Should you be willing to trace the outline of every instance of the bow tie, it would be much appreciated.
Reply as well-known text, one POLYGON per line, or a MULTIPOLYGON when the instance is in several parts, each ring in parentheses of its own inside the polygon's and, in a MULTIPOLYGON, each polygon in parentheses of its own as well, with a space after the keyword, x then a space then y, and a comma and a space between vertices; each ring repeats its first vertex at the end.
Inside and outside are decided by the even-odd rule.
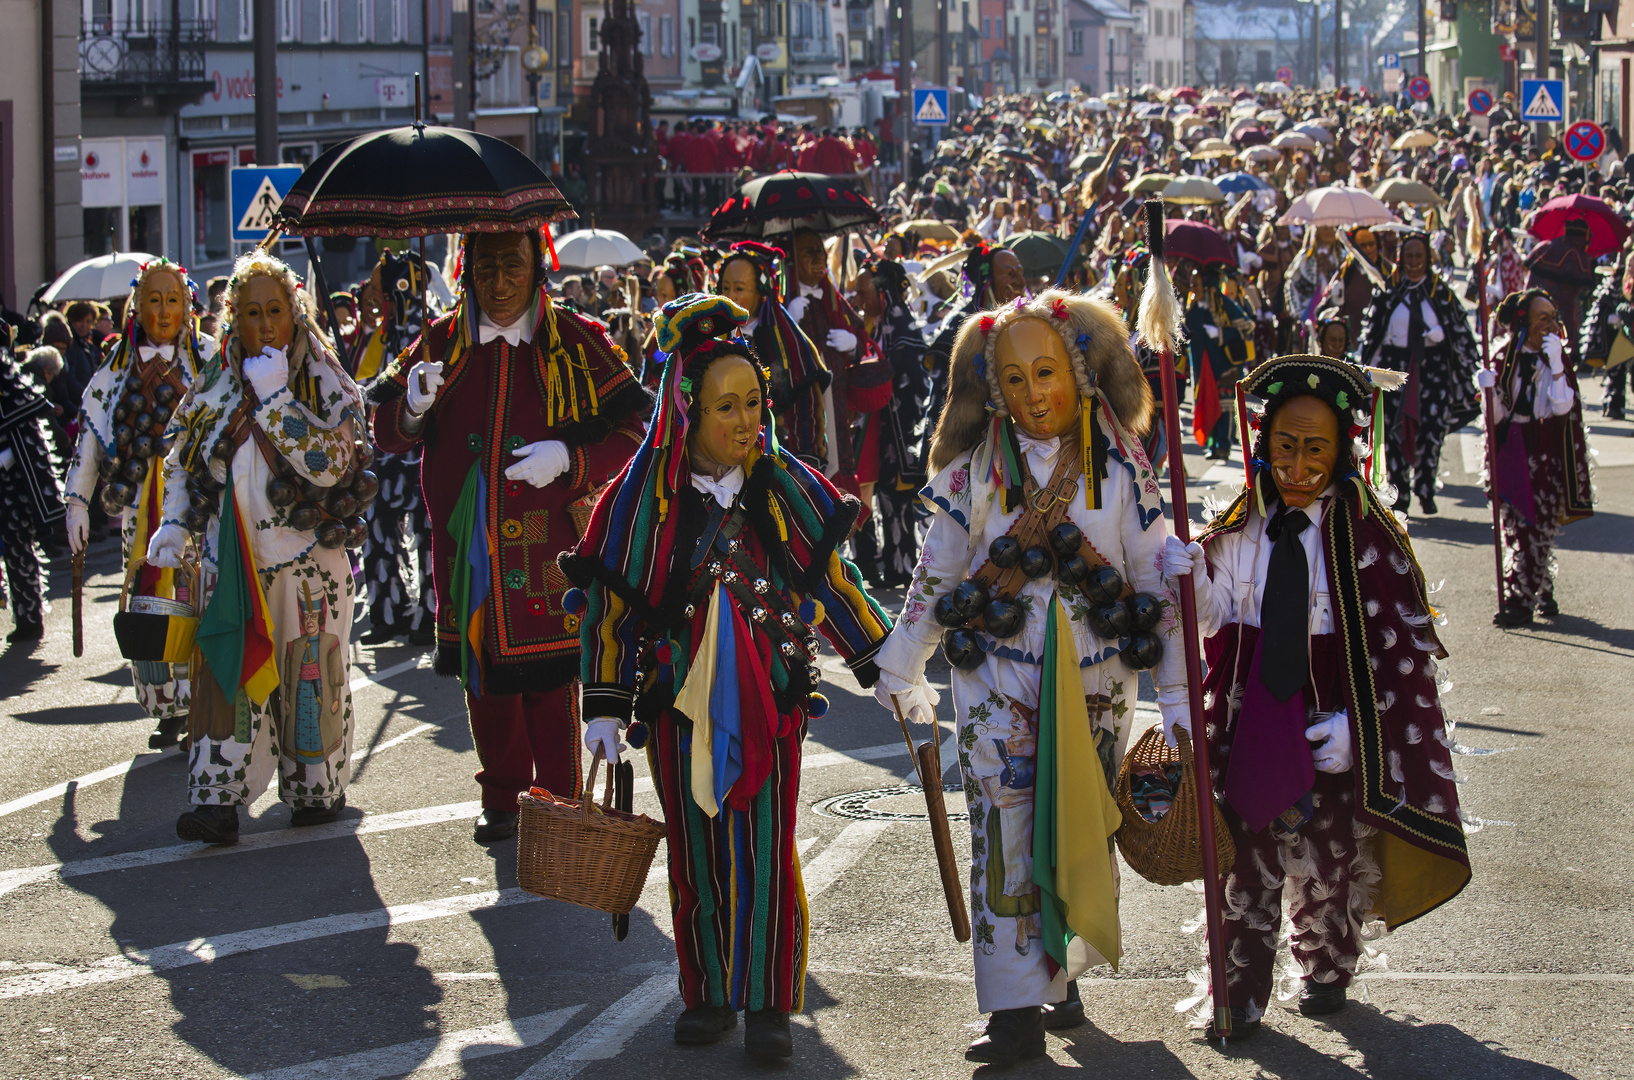
POLYGON ((531 340, 531 334, 525 325, 526 315, 513 324, 502 326, 489 321, 485 318, 478 323, 478 344, 484 344, 502 338, 513 348, 527 340, 531 340))
POLYGON ((159 356, 167 363, 174 359, 175 345, 168 345, 156 346, 144 345, 138 347, 139 358, 144 362, 152 360, 155 356, 159 356))

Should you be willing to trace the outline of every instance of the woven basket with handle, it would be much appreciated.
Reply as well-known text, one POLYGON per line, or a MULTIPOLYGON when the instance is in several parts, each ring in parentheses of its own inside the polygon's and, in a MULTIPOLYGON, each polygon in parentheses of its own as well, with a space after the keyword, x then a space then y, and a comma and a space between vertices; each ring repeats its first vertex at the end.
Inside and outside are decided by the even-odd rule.
MULTIPOLYGON (((1178 885, 1204 877, 1198 813, 1198 786, 1190 738, 1184 730, 1177 731, 1179 747, 1170 748, 1158 724, 1144 733, 1123 760, 1118 776, 1115 797, 1122 814, 1122 824, 1116 835, 1118 847, 1128 865, 1143 878, 1160 885, 1178 885), (1132 768, 1143 765, 1162 771, 1164 765, 1179 762, 1182 776, 1167 813, 1157 821, 1148 821, 1135 806, 1131 789, 1132 768)), ((1235 848, 1230 831, 1218 806, 1213 806, 1218 867, 1229 868, 1235 860, 1235 848)))
POLYGON ((658 845, 665 834, 665 826, 645 815, 631 814, 611 808, 614 786, 613 768, 607 770, 604 800, 599 807, 594 803, 594 783, 603 758, 598 749, 581 800, 561 799, 536 786, 519 797, 518 885, 527 892, 613 914, 627 914, 638 901, 658 845))

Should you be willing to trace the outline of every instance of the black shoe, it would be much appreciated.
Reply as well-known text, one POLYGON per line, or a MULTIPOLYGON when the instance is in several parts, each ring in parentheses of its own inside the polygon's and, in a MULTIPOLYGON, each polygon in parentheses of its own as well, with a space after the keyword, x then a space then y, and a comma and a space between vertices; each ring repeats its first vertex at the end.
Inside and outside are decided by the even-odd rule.
POLYGON ((1560 609, 1553 595, 1547 595, 1538 602, 1536 609, 1537 616, 1551 619, 1559 616, 1560 609))
POLYGON ((332 823, 346 804, 346 798, 344 794, 328 806, 309 806, 297 808, 292 811, 290 822, 291 827, 302 827, 332 823))
POLYGON ((178 818, 176 826, 177 835, 180 839, 211 844, 229 845, 238 843, 239 827, 238 809, 236 805, 204 805, 193 807, 178 818))
POLYGON ((735 1029, 738 1022, 737 1013, 728 1006, 706 1006, 685 1009, 675 1021, 674 1030, 674 1042, 683 1045, 709 1045, 716 1042, 727 1033, 735 1029))
POLYGON ((1076 980, 1071 980, 1068 984, 1067 997, 1064 1001, 1042 1005, 1043 1023, 1046 1030, 1067 1030, 1082 1026, 1086 1020, 1084 1009, 1076 980))
POLYGON ((1409 493, 1403 492, 1396 499, 1392 505, 1392 511, 1397 512, 1404 513, 1410 510, 1411 504, 1411 497, 1409 493))
POLYGON ((744 1045, 746 1053, 754 1057, 772 1059, 788 1059, 792 1057, 793 1048, 789 1014, 774 1010, 746 1011, 744 1045))
POLYGON ((1008 1066, 1025 1059, 1043 1056, 1045 1052, 1044 1020, 1040 1007, 1034 1006, 1016 1009, 995 1011, 990 1017, 985 1034, 970 1044, 965 1053, 965 1059, 974 1063, 1008 1066))
POLYGON ((1427 515, 1434 515, 1438 513, 1437 507, 1433 497, 1429 495, 1421 495, 1419 501, 1423 513, 1427 515))
POLYGON ((1617 408, 1606 406, 1603 411, 1604 418, 1612 420, 1621 421, 1626 419, 1625 410, 1619 407, 1617 408))
POLYGON ((485 808, 476 820, 473 835, 477 843, 489 843, 511 839, 516 833, 519 813, 515 811, 508 812, 485 808))
POLYGON ((1335 1013, 1344 1008, 1347 1000, 1346 987, 1333 984, 1321 984, 1304 980, 1299 999, 1298 1007, 1301 1014, 1307 1016, 1317 1016, 1335 1013))
POLYGON ((1528 607, 1518 603, 1505 603, 1493 617, 1493 625, 1502 628, 1512 628, 1530 624, 1533 620, 1533 613, 1528 607))
POLYGON ((408 639, 411 645, 420 646, 426 646, 433 645, 436 640, 436 634, 434 626, 428 623, 420 627, 412 629, 408 632, 408 639))
POLYGON ((404 631, 401 627, 386 625, 377 625, 372 627, 358 638, 359 644, 369 646, 381 644, 392 640, 404 631))
POLYGON ((161 750, 177 744, 181 740, 182 731, 186 724, 187 716, 177 716, 159 720, 155 731, 149 735, 148 745, 150 749, 161 750))
POLYGON ((26 642, 40 640, 43 636, 43 623, 19 623, 6 639, 8 643, 26 642))
MULTIPOLYGON (((1239 1041, 1252 1037, 1259 1030, 1261 1022, 1258 1018, 1251 1021, 1247 1018, 1245 1008, 1232 1006, 1230 1010, 1232 1022, 1231 1033, 1224 1037, 1229 1041, 1239 1041)), ((1206 1030, 1206 1038, 1213 1041, 1222 1038, 1211 1020, 1206 1030)))

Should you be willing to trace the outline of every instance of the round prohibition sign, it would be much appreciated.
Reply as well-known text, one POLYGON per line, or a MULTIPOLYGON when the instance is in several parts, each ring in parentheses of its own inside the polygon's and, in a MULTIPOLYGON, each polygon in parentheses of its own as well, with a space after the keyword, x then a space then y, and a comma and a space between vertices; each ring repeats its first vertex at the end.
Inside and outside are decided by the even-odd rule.
POLYGON ((1586 162, 1594 160, 1601 156, 1605 149, 1606 143, 1604 131, 1597 123, 1587 120, 1580 120, 1571 125, 1565 133, 1565 146, 1568 153, 1575 161, 1586 162))
POLYGON ((1407 89, 1410 97, 1416 101, 1427 101, 1431 95, 1431 84, 1427 77, 1421 76, 1415 76, 1409 81, 1407 89))

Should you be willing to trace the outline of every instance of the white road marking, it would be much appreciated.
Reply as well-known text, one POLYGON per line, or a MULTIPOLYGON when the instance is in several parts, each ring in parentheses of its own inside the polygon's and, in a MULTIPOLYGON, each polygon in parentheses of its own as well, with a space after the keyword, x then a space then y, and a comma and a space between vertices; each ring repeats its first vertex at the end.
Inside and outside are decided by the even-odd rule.
POLYGON ((355 763, 368 758, 373 755, 394 747, 412 738, 428 731, 435 730, 436 725, 430 724, 422 724, 412 729, 372 747, 367 747, 354 751, 350 757, 350 762, 355 763))
MULTIPOLYGON (((150 754, 141 754, 129 761, 110 766, 20 797, 0 805, 0 818, 60 797, 72 789, 76 791, 101 782, 123 776, 132 771, 179 754, 179 750, 173 747, 150 754)), ((379 672, 362 674, 351 680, 350 689, 354 693, 371 684, 383 684, 387 679, 420 666, 427 654, 405 661, 379 672)))
POLYGON ((379 833, 475 817, 480 811, 480 800, 384 814, 377 814, 300 829, 285 828, 242 835, 238 844, 231 846, 203 846, 191 843, 0 872, 0 895, 35 881, 54 881, 91 874, 218 857, 343 837, 379 833))
POLYGON ((554 1036, 572 1017, 584 1008, 580 1005, 490 1025, 311 1063, 248 1075, 244 1080, 373 1080, 404 1075, 414 1076, 425 1071, 539 1045, 554 1036))
POLYGON ((139 755, 131 760, 107 767, 12 800, 0 805, 0 817, 61 797, 71 789, 78 790, 111 779, 123 776, 132 771, 178 755, 179 749, 172 747, 162 751, 139 755))
POLYGON ((664 970, 652 976, 610 1006, 584 1027, 525 1071, 517 1080, 569 1080, 590 1062, 609 1059, 618 1055, 637 1032, 680 995, 676 965, 666 965, 664 970))
POLYGON ((853 822, 846 826, 809 866, 801 868, 808 902, 824 892, 859 861, 892 823, 884 821, 863 820, 853 822))
POLYGON ((343 915, 330 916, 193 940, 111 956, 80 968, 64 967, 0 979, 0 999, 49 995, 65 990, 109 983, 209 962, 244 953, 365 930, 387 928, 478 911, 532 903, 543 899, 516 888, 448 897, 425 902, 385 907, 343 915))

